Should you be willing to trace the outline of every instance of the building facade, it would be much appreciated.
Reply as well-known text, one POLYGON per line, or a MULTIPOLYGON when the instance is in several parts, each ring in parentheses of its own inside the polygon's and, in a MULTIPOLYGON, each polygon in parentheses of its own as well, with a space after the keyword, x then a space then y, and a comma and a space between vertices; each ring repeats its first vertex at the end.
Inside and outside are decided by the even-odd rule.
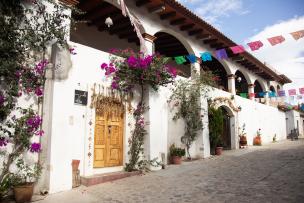
MULTIPOLYGON (((109 90, 110 81, 99 67, 104 62, 109 62, 109 50, 113 48, 125 49, 129 48, 151 54, 157 52, 168 57, 174 57, 183 55, 194 54, 199 58, 201 52, 213 52, 219 49, 236 45, 233 41, 192 13, 187 9, 174 0, 163 1, 159 0, 152 1, 144 0, 125 1, 128 17, 123 16, 124 7, 116 1, 104 0, 106 1, 81 0, 77 6, 86 13, 78 19, 88 21, 78 25, 76 30, 71 29, 69 43, 75 50, 77 54, 69 56, 54 45, 52 49, 52 62, 55 68, 55 73, 49 74, 46 82, 43 125, 46 135, 42 139, 43 151, 40 158, 45 167, 43 175, 39 184, 40 189, 46 189, 52 193, 72 189, 72 160, 80 160, 80 175, 85 177, 110 172, 122 171, 125 164, 128 160, 128 139, 130 135, 132 117, 126 106, 122 116, 113 116, 108 120, 98 113, 98 108, 92 104, 96 94, 100 94, 110 97, 116 97, 109 90), (132 25, 133 20, 140 22, 139 31, 144 39, 140 40, 132 25), (114 24, 109 27, 104 22, 109 16, 114 24)), ((204 70, 210 70, 219 76, 218 86, 209 92, 209 96, 214 102, 217 108, 222 108, 225 113, 225 144, 227 149, 239 149, 239 127, 246 123, 247 140, 250 146, 258 129, 261 129, 263 143, 271 143, 275 135, 277 140, 286 140, 287 133, 286 114, 275 106, 275 102, 266 96, 245 98, 241 97, 239 93, 252 93, 272 91, 277 91, 282 88, 285 83, 291 82, 286 76, 279 74, 264 64, 247 52, 236 55, 228 52, 228 60, 218 60, 214 55, 211 62, 205 62, 186 63, 182 65, 172 64, 179 69, 179 79, 191 80, 191 76, 194 72, 203 74, 204 70)), ((157 93, 147 88, 145 95, 145 101, 150 108, 146 116, 148 135, 145 139, 144 149, 146 158, 162 160, 162 156, 167 157, 163 160, 167 165, 167 158, 170 145, 174 143, 178 146, 182 146, 180 139, 184 132, 184 124, 182 120, 172 121, 174 111, 167 102, 170 95, 170 86, 161 88, 157 93)), ((205 158, 210 156, 210 148, 208 126, 207 100, 202 97, 201 102, 204 128, 191 148, 191 156, 199 158, 205 158)), ((136 105, 139 97, 138 92, 134 92, 134 97, 130 105, 136 105)), ((73 4, 78 3, 73 0, 64 0, 65 3, 73 4)))

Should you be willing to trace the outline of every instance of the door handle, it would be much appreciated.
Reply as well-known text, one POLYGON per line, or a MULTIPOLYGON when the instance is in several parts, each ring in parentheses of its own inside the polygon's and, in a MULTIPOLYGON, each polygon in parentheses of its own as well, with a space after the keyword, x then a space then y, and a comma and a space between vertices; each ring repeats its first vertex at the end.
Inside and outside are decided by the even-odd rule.
POLYGON ((113 126, 109 125, 108 128, 108 137, 110 137, 111 133, 111 127, 113 126))

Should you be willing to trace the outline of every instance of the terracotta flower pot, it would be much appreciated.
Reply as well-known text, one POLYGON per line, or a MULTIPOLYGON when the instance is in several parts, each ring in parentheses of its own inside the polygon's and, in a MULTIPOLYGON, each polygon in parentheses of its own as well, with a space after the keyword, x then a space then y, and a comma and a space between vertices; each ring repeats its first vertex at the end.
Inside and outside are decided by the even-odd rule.
POLYGON ((223 147, 216 147, 215 152, 216 155, 221 155, 223 150, 223 147))
POLYGON ((73 171, 79 170, 78 169, 80 163, 80 160, 72 160, 72 167, 73 171))
POLYGON ((173 164, 179 164, 177 165, 181 164, 182 160, 181 157, 177 156, 172 156, 172 160, 173 164))
POLYGON ((256 136, 253 141, 253 145, 259 145, 260 147, 261 143, 261 137, 260 136, 256 136))
POLYGON ((32 198, 33 194, 34 183, 28 183, 27 184, 19 186, 15 186, 14 189, 14 193, 15 199, 17 203, 21 203, 30 202, 32 198))
POLYGON ((243 147, 247 145, 247 137, 245 136, 241 136, 240 139, 240 147, 243 147))

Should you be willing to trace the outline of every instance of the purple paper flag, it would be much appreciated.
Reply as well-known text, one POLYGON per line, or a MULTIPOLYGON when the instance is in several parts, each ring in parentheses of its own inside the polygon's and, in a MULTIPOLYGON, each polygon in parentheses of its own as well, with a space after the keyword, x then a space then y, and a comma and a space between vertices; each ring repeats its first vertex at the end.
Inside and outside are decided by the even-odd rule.
POLYGON ((215 51, 217 59, 227 59, 228 58, 227 53, 225 49, 220 49, 215 51))
POLYGON ((278 96, 282 97, 285 96, 285 90, 279 90, 278 92, 278 96))

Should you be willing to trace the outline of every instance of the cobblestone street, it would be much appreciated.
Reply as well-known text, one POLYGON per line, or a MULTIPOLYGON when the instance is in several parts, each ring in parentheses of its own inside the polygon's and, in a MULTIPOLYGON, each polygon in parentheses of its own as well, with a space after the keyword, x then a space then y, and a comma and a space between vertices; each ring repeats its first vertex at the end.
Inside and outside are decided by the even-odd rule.
POLYGON ((164 170, 149 173, 145 175, 132 177, 112 182, 102 184, 90 187, 82 187, 66 192, 50 195, 38 203, 76 203, 125 202, 149 202, 153 203, 172 202, 251 202, 304 202, 304 139, 296 141, 285 141, 259 147, 250 147, 246 149, 227 151, 222 156, 190 162, 185 162, 180 166, 170 165, 164 170))

